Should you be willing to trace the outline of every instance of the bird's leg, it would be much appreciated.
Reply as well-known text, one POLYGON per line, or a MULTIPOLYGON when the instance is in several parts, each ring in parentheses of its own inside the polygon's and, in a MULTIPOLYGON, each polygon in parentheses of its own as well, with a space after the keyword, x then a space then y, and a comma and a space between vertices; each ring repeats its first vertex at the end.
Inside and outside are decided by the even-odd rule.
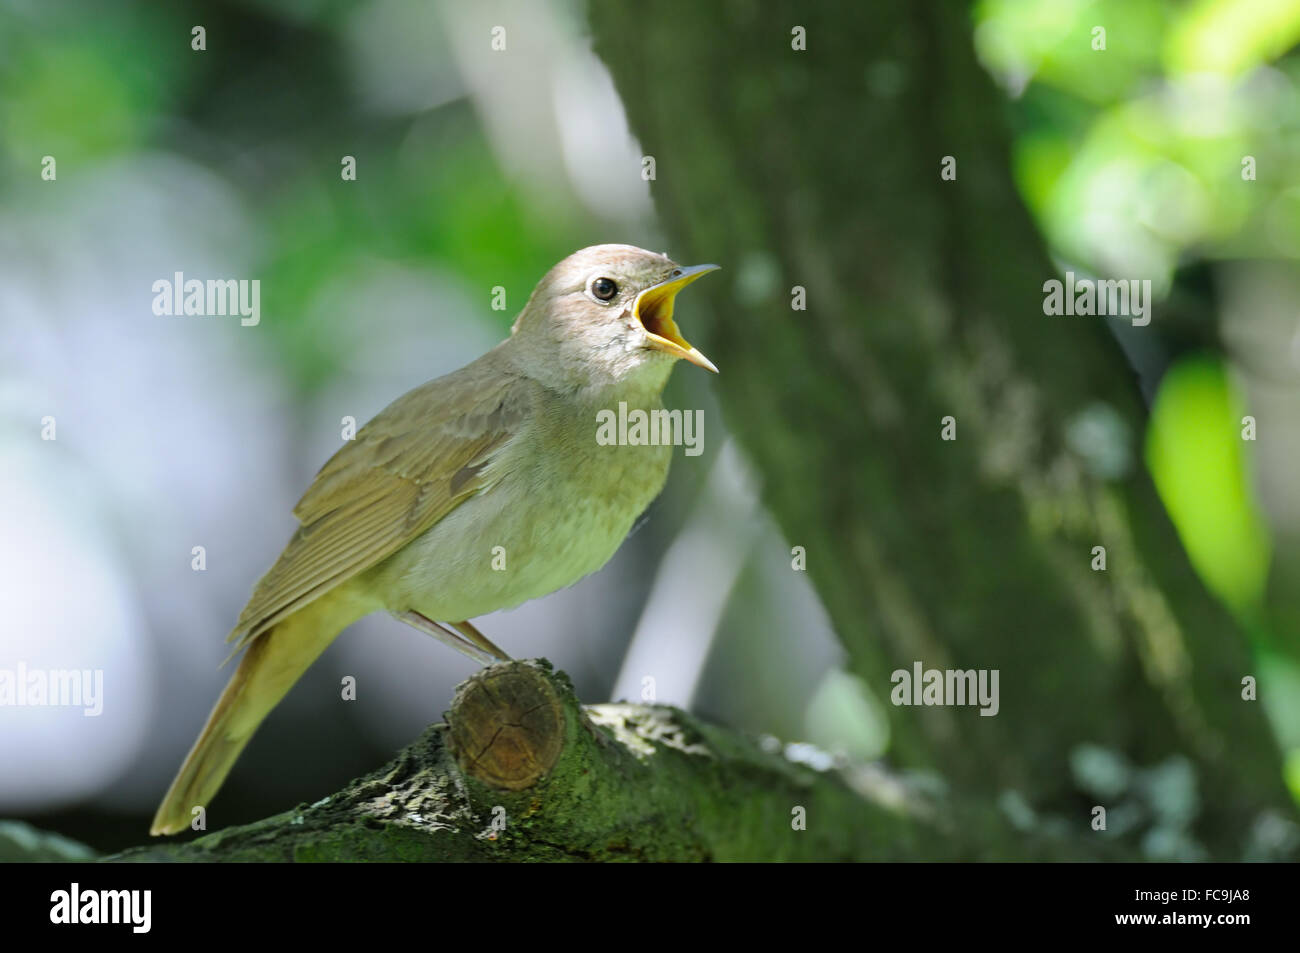
MULTIPOLYGON (((505 658, 504 653, 492 646, 492 651, 430 619, 416 611, 412 610, 404 613, 394 613, 396 618, 433 637, 448 646, 484 665, 488 665, 505 658)), ((455 623, 457 628, 468 623, 455 623)), ((491 643, 484 639, 487 645, 491 647, 491 643)))
POLYGON ((511 657, 487 638, 468 621, 461 621, 448 623, 463 636, 485 651, 489 652, 495 656, 498 661, 509 661, 511 657))

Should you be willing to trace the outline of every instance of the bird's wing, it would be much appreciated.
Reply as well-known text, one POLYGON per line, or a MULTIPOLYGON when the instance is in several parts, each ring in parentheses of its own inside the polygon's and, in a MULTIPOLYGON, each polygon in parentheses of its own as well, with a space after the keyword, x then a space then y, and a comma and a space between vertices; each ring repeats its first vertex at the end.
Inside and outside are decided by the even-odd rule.
POLYGON ((498 476, 486 465, 521 428, 527 394, 518 377, 502 372, 495 362, 481 361, 410 391, 371 420, 324 465, 293 511, 301 525, 273 567, 260 580, 227 641, 238 639, 236 652, 279 621, 346 580, 382 561, 431 527, 464 500, 490 486, 498 476))

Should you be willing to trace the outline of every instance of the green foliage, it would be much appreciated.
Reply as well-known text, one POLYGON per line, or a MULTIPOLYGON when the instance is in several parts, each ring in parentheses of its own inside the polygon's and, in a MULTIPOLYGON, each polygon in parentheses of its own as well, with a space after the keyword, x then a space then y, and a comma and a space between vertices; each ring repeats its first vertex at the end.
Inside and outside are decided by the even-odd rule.
POLYGON ((1146 451, 1147 464, 1192 562, 1208 587, 1239 615, 1248 616, 1259 607, 1268 574, 1270 554, 1269 536, 1251 489, 1248 450, 1251 444, 1243 438, 1243 403, 1221 362, 1205 356, 1185 360, 1166 373, 1152 411, 1146 451))

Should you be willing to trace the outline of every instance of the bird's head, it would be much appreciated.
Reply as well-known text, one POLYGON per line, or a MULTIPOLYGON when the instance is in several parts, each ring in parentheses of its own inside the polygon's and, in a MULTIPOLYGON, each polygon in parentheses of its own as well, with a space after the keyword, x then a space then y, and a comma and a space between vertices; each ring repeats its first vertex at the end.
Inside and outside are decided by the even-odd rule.
POLYGON ((623 382, 635 377, 658 378, 661 386, 676 359, 684 359, 716 373, 717 368, 684 338, 673 319, 675 294, 695 279, 718 268, 714 265, 683 267, 663 255, 629 245, 611 244, 587 247, 558 262, 540 281, 511 331, 526 372, 556 386, 584 386, 623 382))

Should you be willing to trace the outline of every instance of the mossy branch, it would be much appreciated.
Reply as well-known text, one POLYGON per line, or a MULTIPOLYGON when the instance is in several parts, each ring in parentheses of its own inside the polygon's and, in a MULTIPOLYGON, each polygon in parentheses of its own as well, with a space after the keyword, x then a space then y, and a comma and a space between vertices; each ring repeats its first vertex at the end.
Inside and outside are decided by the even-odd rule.
POLYGON ((867 860, 926 858, 1051 856, 1053 845, 997 844, 977 834, 953 837, 955 827, 991 832, 1003 826, 969 816, 964 821, 880 771, 859 768, 819 770, 789 758, 777 744, 760 744, 671 707, 623 704, 580 706, 568 678, 544 661, 514 661, 487 668, 460 685, 445 724, 434 725, 390 763, 319 802, 247 825, 214 832, 187 843, 162 842, 104 858, 109 861, 391 861, 648 860, 652 861, 867 860))

